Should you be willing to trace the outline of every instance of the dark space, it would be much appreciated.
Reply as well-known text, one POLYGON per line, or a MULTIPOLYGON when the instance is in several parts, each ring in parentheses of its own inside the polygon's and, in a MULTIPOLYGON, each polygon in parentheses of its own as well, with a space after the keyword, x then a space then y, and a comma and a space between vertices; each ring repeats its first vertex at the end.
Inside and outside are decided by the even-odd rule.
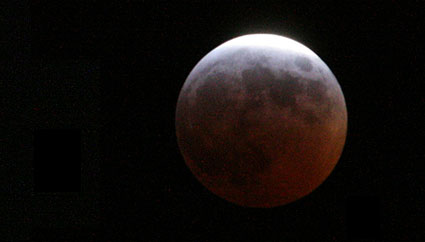
POLYGON ((46 129, 44 130, 34 130, 34 153, 33 163, 34 185, 34 192, 81 192, 81 137, 80 130, 74 129, 46 129))
MULTIPOLYGON (((2 54, 0 73, 0 237, 5 240, 45 240, 108 241, 122 240, 163 241, 373 241, 424 241, 425 237, 423 217, 424 205, 423 146, 423 70, 424 56, 421 41, 424 27, 421 10, 425 7, 421 1, 393 1, 328 5, 299 3, 271 4, 245 4, 239 1, 211 4, 120 1, 113 4, 99 1, 56 2, 38 1, 16 1, 12 4, 0 3, 0 49, 2 54), (348 112, 348 130, 346 143, 341 159, 328 179, 310 195, 285 206, 269 209, 244 208, 230 203, 212 194, 197 181, 185 164, 176 142, 175 127, 175 109, 180 90, 190 71, 203 56, 222 43, 237 36, 258 32, 279 34, 299 41, 314 51, 330 68, 338 80, 344 93, 348 112), (80 190, 54 187, 53 191, 40 191, 35 184, 35 134, 41 130, 60 130, 64 129, 78 130, 81 140, 72 142, 72 146, 81 146, 80 190)), ((308 68, 308 64, 300 61, 301 68, 308 68)), ((54 160, 61 156, 56 153, 54 160)))

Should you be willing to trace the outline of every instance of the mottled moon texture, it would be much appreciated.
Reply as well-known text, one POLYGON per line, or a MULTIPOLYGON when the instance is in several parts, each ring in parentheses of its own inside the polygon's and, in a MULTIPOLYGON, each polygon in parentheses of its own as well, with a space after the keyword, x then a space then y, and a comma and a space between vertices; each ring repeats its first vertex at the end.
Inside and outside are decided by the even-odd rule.
POLYGON ((309 194, 315 189, 330 175, 341 155, 345 141, 347 125, 347 114, 345 101, 341 88, 331 70, 314 52, 298 42, 281 36, 269 34, 253 34, 239 37, 222 44, 203 57, 190 73, 181 90, 176 107, 176 134, 179 147, 187 165, 198 180, 213 193, 233 203, 246 207, 275 207, 290 203, 309 194))

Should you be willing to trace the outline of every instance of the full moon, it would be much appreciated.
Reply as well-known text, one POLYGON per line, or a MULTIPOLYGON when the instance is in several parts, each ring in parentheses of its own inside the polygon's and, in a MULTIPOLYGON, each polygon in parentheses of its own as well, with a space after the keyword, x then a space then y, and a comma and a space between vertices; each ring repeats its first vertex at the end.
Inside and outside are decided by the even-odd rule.
POLYGON ((211 192, 228 201, 246 207, 272 207, 281 206, 295 201, 309 194, 321 184, 330 174, 340 158, 346 138, 347 122, 347 113, 345 101, 340 85, 328 66, 309 48, 289 38, 271 34, 251 34, 232 39, 218 46, 201 59, 189 74, 180 92, 177 103, 175 121, 177 141, 181 152, 187 165, 196 178, 211 192))

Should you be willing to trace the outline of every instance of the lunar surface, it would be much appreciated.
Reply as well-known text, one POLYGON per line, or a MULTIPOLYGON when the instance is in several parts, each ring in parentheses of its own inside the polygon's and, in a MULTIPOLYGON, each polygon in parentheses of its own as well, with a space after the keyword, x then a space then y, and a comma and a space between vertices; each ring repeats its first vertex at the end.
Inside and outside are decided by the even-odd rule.
POLYGON ((217 47, 200 60, 190 73, 181 90, 177 103, 175 124, 178 144, 187 165, 198 180, 211 192, 233 203, 247 207, 274 207, 287 204, 307 195, 320 185, 330 175, 341 155, 346 138, 347 120, 346 105, 342 91, 334 75, 325 63, 312 51, 298 42, 281 36, 268 34, 252 34, 233 39, 217 47))

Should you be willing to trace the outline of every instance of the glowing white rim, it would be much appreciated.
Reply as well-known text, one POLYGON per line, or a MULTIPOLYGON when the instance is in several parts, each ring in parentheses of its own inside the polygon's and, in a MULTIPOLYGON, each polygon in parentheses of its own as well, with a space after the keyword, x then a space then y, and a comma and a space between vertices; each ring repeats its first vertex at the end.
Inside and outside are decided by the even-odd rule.
POLYGON ((296 41, 289 38, 277 35, 271 34, 249 34, 232 39, 226 42, 218 47, 229 47, 236 46, 240 47, 247 46, 253 47, 251 46, 271 47, 280 49, 284 50, 297 52, 316 57, 318 57, 314 52, 302 44, 296 41))

